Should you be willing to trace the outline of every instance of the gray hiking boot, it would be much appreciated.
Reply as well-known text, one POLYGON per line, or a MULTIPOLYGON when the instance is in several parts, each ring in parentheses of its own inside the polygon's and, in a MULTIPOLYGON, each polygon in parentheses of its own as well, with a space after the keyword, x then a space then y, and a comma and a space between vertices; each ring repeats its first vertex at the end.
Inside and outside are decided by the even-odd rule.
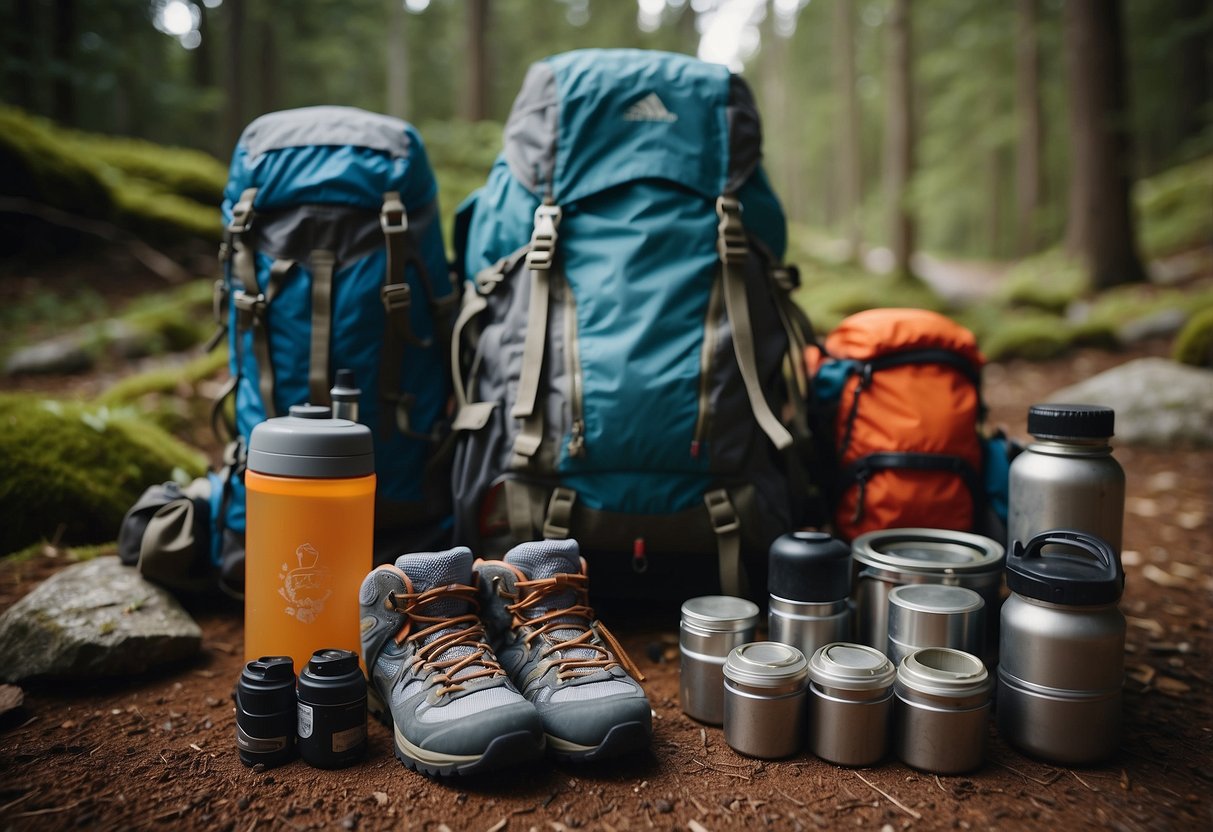
POLYGON ((520 544, 507 553, 503 561, 476 561, 482 617, 500 662, 523 695, 533 703, 542 718, 549 753, 559 759, 576 761, 602 759, 647 747, 652 735, 650 704, 635 677, 644 678, 613 637, 596 619, 588 601, 586 569, 575 540, 555 540, 520 544))
POLYGON ((432 775, 468 774, 510 766, 542 756, 544 741, 542 723, 534 707, 519 694, 493 655, 478 618, 471 550, 462 546, 445 552, 405 554, 392 565, 382 565, 368 574, 360 589, 362 648, 370 679, 368 707, 394 729, 395 754, 408 768, 432 775))

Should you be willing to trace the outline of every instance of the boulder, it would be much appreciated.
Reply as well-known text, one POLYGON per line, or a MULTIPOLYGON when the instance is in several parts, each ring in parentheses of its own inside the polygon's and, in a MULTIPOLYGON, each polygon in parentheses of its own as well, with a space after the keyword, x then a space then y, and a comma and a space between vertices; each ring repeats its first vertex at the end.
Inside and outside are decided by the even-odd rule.
POLYGON ((70 334, 49 339, 33 345, 19 349, 11 354, 5 363, 5 373, 10 376, 40 374, 71 374, 87 371, 93 367, 95 359, 82 338, 74 334, 70 334))
POLYGON ((1191 367, 1161 358, 1141 358, 1111 369, 1071 386, 1050 394, 1048 401, 1111 406, 1116 410, 1115 432, 1119 443, 1164 446, 1178 445, 1213 446, 1213 370, 1191 367))
POLYGON ((80 679, 137 674, 189 657, 200 649, 201 629, 168 592, 145 581, 134 568, 122 565, 117 557, 109 556, 70 566, 42 583, 0 616, 0 679, 13 682, 33 677, 80 679))

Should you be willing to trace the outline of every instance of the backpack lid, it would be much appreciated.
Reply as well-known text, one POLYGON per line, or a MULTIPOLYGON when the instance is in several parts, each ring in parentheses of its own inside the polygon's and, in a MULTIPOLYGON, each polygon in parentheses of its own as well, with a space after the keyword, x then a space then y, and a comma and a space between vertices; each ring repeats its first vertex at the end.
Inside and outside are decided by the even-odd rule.
POLYGON ((709 199, 740 187, 755 169, 761 158, 761 128, 754 100, 745 82, 722 65, 708 63, 686 55, 631 49, 585 49, 557 55, 531 65, 504 129, 504 155, 514 177, 533 193, 564 205, 636 179, 661 179, 677 183, 709 199))
POLYGON ((827 353, 836 357, 866 360, 893 353, 922 349, 941 349, 956 353, 972 362, 977 369, 985 363, 979 351, 975 336, 971 331, 943 315, 929 310, 908 308, 877 308, 857 313, 844 319, 828 337, 825 344, 827 353))

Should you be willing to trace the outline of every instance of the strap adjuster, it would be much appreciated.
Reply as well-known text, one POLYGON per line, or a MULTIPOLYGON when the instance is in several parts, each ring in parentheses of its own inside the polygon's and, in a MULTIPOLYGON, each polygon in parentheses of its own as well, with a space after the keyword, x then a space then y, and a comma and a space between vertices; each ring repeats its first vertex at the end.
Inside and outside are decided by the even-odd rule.
POLYGON ((406 283, 385 284, 381 289, 381 300, 386 313, 391 317, 401 312, 407 312, 411 305, 411 286, 406 283))
POLYGON ((716 211, 719 218, 717 247, 719 256, 722 262, 731 263, 744 260, 749 250, 744 227, 741 218, 742 207, 736 197, 721 195, 716 202, 716 211))
POLYGON ((549 502, 543 530, 544 539, 568 539, 571 529, 573 508, 577 498, 577 493, 571 489, 557 486, 553 491, 549 502))
POLYGON ((214 281, 212 289, 212 311, 214 322, 218 325, 222 326, 226 323, 228 298, 228 290, 224 279, 218 279, 214 281))
POLYGON ((482 295, 487 295, 494 291, 499 284, 504 280, 504 273, 499 264, 494 265, 481 270, 475 275, 474 280, 478 293, 482 295))
POLYGON ((534 226, 529 250, 526 256, 527 268, 533 270, 549 270, 554 260, 555 245, 557 240, 557 230, 562 218, 562 209, 558 205, 543 203, 536 208, 534 219, 534 226))
POLYGON ((237 324, 240 329, 248 329, 254 322, 263 318, 267 305, 267 300, 264 294, 259 293, 255 295, 248 293, 243 290, 237 290, 232 293, 231 300, 237 312, 237 324))
POLYGON ((384 201, 380 215, 380 225, 385 235, 389 235, 408 231, 408 220, 404 205, 398 192, 387 192, 384 196, 384 201))
POLYGON ((232 218, 227 230, 233 234, 240 234, 246 231, 251 227, 253 215, 253 203, 257 192, 257 188, 250 188, 243 192, 232 209, 232 218))
POLYGON ((739 520, 726 491, 720 489, 706 493, 704 498, 714 533, 719 536, 729 535, 738 532, 740 528, 739 520))

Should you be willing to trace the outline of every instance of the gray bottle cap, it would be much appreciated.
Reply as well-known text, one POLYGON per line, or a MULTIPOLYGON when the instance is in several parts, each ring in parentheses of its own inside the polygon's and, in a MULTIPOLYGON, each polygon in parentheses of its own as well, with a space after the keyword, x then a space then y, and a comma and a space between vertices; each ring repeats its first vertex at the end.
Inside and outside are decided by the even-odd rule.
POLYGON ((911 690, 933 695, 958 698, 987 691, 992 687, 988 672, 979 658, 963 651, 941 647, 929 647, 917 650, 904 658, 897 672, 897 681, 911 690))
POLYGON ((791 681, 798 681, 803 685, 807 670, 807 662, 802 652, 793 646, 767 641, 741 645, 731 651, 723 668, 723 675, 732 681, 755 687, 775 687, 791 681))
POLYGON ((687 623, 705 630, 717 632, 731 632, 744 630, 757 625, 760 610, 756 604, 748 600, 731 596, 702 596, 685 601, 681 608, 682 619, 687 623))
POLYGON ((845 690, 866 691, 885 689, 892 685, 897 671, 887 657, 880 651, 869 646, 842 642, 836 642, 819 647, 809 662, 809 678, 822 687, 845 690))
POLYGON ((366 476, 374 473, 373 441, 370 429, 364 425, 344 419, 332 419, 330 408, 311 405, 291 406, 289 416, 270 419, 255 426, 250 437, 247 468, 258 473, 288 477, 329 479, 366 476))

